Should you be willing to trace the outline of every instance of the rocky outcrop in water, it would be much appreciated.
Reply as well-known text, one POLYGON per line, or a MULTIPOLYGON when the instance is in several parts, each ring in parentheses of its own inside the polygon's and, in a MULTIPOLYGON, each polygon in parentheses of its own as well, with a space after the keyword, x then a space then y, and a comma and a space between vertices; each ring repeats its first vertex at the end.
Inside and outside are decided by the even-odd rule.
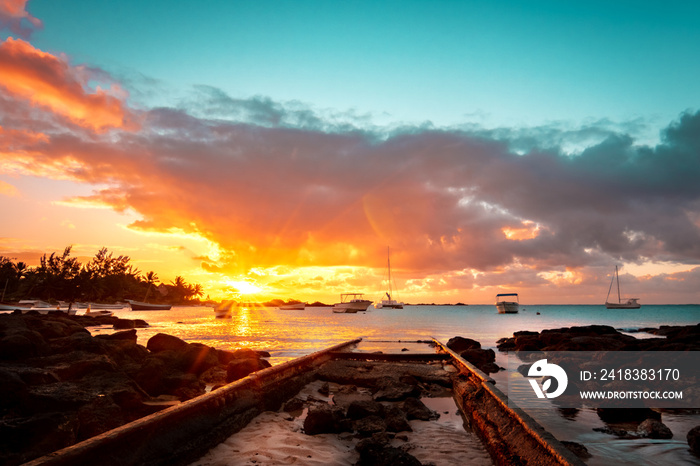
POLYGON ((688 351, 700 351, 700 324, 687 326, 663 326, 658 329, 642 329, 638 330, 665 337, 661 338, 638 339, 632 336, 624 334, 612 327, 603 325, 596 325, 542 330, 541 332, 523 331, 515 332, 512 337, 499 339, 497 346, 500 351, 688 351))
MULTIPOLYGON (((0 439, 0 463, 9 465, 22 463, 114 428, 169 406, 173 403, 203 394, 207 384, 226 384, 230 365, 240 360, 256 362, 246 367, 252 371, 269 365, 259 353, 222 351, 196 343, 188 343, 175 337, 159 334, 149 340, 147 347, 137 344, 137 327, 148 326, 144 321, 130 321, 130 329, 107 335, 92 336, 86 327, 97 325, 111 325, 128 320, 108 317, 69 316, 63 312, 46 314, 0 314, 0 439)), ((243 371, 238 371, 237 376, 248 375, 243 371)))

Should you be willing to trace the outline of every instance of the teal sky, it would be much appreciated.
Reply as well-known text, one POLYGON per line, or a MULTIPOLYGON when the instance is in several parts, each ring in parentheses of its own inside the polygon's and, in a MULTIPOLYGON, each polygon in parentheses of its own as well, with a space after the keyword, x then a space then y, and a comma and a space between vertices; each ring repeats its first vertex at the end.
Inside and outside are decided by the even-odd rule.
POLYGON ((105 2, 30 0, 28 10, 43 21, 44 28, 35 32, 31 41, 42 50, 67 54, 74 64, 85 63, 133 80, 132 96, 149 104, 166 103, 189 92, 194 84, 217 87, 233 98, 268 97, 278 102, 298 101, 315 109, 369 115, 375 123, 418 123, 428 121, 439 127, 475 123, 489 127, 531 126, 559 122, 575 124, 606 119, 619 123, 642 119, 654 134, 683 111, 696 109, 700 100, 700 2, 571 2, 549 1, 532 2, 412 1, 380 2, 271 1, 240 2, 236 1, 137 1, 105 2), (158 80, 156 85, 146 87, 141 77, 158 80))

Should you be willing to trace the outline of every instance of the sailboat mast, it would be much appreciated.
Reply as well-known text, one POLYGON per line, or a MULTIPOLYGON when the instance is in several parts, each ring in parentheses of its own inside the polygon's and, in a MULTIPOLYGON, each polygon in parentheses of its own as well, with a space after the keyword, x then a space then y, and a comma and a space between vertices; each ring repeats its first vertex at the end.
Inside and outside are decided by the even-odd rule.
POLYGON ((388 274, 389 288, 389 292, 390 296, 393 293, 392 286, 391 272, 390 263, 390 247, 387 247, 387 258, 388 274))
POLYGON ((617 284, 618 299, 618 303, 621 303, 621 299, 619 281, 618 267, 616 264, 616 272, 615 272, 617 284))

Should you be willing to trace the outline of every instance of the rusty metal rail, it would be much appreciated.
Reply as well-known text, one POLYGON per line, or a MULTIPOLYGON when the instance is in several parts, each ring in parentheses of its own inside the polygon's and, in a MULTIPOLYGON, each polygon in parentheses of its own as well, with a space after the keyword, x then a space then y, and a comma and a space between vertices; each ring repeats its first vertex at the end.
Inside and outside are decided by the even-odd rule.
POLYGON ((518 464, 544 464, 585 466, 584 462, 575 455, 549 432, 512 401, 497 387, 494 380, 438 340, 432 339, 440 350, 450 355, 464 376, 462 381, 454 381, 454 394, 455 400, 474 430, 480 437, 496 462, 503 465, 518 464))
POLYGON ((362 340, 356 339, 318 352, 259 371, 207 394, 176 405, 32 461, 24 466, 65 466, 88 465, 114 466, 133 465, 178 465, 189 464, 242 428, 257 415, 268 409, 278 409, 282 402, 292 396, 313 378, 314 370, 333 357, 333 353, 355 346, 362 340))

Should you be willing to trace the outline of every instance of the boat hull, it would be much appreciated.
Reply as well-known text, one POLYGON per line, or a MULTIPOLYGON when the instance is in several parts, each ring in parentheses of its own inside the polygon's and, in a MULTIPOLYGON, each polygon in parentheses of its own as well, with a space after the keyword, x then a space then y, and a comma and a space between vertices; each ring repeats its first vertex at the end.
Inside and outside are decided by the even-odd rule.
POLYGON ((612 303, 606 302, 605 305, 607 309, 637 309, 641 308, 641 304, 634 302, 636 303, 612 303))
POLYGON ((356 313, 359 311, 366 311, 369 306, 371 305, 371 301, 367 300, 353 300, 353 301, 341 303, 336 303, 333 307, 333 312, 340 313, 356 313))
POLYGON ((515 302, 500 302, 495 304, 499 314, 515 314, 519 312, 519 303, 515 302))
POLYGON ((165 304, 154 304, 134 301, 128 300, 130 306, 132 311, 139 311, 162 310, 170 310, 172 306, 165 304))

